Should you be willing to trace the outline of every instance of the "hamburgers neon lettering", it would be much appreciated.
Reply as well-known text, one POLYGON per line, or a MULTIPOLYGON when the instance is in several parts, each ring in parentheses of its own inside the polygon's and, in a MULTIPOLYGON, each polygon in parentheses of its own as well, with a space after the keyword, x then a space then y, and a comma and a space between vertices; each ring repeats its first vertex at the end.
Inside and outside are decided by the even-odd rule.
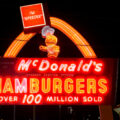
POLYGON ((29 78, 22 77, 24 78, 16 78, 8 77, 4 78, 0 77, 0 93, 4 94, 9 93, 43 93, 41 94, 46 93, 59 94, 63 93, 72 94, 106 94, 108 90, 108 80, 105 78, 101 78, 95 79, 94 77, 92 78, 73 78, 75 79, 69 78, 64 78, 66 79, 60 78, 31 78, 33 77, 29 78))

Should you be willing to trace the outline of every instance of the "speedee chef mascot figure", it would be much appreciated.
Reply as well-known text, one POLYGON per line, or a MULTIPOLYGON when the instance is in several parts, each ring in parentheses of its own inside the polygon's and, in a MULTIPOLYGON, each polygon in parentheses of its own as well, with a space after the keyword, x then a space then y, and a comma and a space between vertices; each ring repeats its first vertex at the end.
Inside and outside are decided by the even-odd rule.
POLYGON ((54 29, 49 27, 50 26, 47 26, 43 27, 43 28, 41 33, 43 38, 45 38, 45 45, 47 46, 40 45, 39 48, 40 50, 48 53, 47 56, 50 58, 57 58, 59 54, 60 50, 60 48, 57 44, 58 40, 56 36, 54 34, 55 30, 54 29))

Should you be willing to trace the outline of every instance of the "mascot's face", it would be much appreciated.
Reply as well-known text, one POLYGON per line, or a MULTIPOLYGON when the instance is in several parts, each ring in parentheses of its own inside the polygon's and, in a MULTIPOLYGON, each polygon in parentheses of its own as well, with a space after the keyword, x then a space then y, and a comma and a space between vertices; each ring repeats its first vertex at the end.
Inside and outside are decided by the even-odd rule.
POLYGON ((52 35, 47 35, 45 41, 46 45, 48 46, 52 45, 56 45, 58 40, 56 36, 52 35))

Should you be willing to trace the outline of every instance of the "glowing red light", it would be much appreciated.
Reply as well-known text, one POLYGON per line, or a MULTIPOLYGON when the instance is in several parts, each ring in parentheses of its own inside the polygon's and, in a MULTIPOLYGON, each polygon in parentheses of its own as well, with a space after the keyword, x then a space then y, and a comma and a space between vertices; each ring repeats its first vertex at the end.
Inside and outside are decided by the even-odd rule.
POLYGON ((42 26, 46 25, 46 22, 43 8, 43 4, 41 2, 40 4, 36 4, 23 6, 20 7, 21 13, 23 24, 24 29, 33 28, 42 26))
MULTIPOLYGON (((112 98, 111 94, 113 89, 112 85, 113 73, 114 70, 110 68, 109 64, 107 64, 112 62, 110 61, 99 59, 78 59, 78 58, 73 60, 69 58, 70 59, 63 59, 31 58, 18 58, 12 63, 16 63, 14 64, 10 64, 11 68, 10 71, 6 72, 4 75, 0 76, 0 104, 10 104, 31 105, 62 104, 68 104, 87 105, 89 104, 94 105, 105 104, 109 102, 110 104, 112 98)), ((3 59, 4 63, 7 63, 4 61, 3 59)), ((112 67, 114 66, 113 64, 112 67)))
POLYGON ((104 63, 101 60, 100 62, 96 60, 92 59, 94 60, 87 60, 89 61, 82 60, 80 59, 74 62, 68 61, 64 61, 64 64, 62 60, 62 64, 61 61, 52 61, 52 62, 48 59, 42 59, 44 60, 38 59, 21 59, 17 67, 17 71, 29 71, 29 69, 33 69, 31 68, 36 67, 37 70, 41 72, 43 71, 45 72, 49 71, 54 72, 62 72, 60 73, 65 72, 82 72, 87 73, 92 71, 98 73, 102 72, 103 70, 104 63))

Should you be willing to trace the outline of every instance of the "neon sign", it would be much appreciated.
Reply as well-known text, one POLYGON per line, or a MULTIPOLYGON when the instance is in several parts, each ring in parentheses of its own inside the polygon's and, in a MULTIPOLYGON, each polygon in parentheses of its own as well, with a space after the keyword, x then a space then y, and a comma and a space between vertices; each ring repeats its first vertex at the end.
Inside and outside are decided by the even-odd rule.
POLYGON ((62 64, 60 61, 54 62, 51 63, 51 61, 46 59, 41 60, 39 59, 26 59, 28 60, 23 59, 21 60, 20 61, 20 62, 17 68, 17 71, 30 71, 28 70, 32 67, 37 67, 35 68, 39 71, 49 72, 47 71, 55 72, 53 71, 58 72, 88 72, 92 71, 97 72, 101 72, 103 70, 103 66, 104 66, 103 62, 101 60, 100 62, 96 60, 87 60, 87 63, 86 61, 81 59, 74 62, 72 61, 73 62, 69 61, 65 61, 67 62, 62 61, 62 64))
POLYGON ((114 74, 115 73, 117 60, 115 59, 90 59, 78 58, 74 58, 74 60, 70 58, 64 59, 60 58, 56 59, 38 58, 23 58, 5 59, 1 58, 0 61, 0 104, 12 104, 31 105, 35 104, 37 105, 48 104, 46 105, 53 104, 65 104, 88 105, 93 104, 91 105, 108 104, 113 104, 114 99, 115 83, 116 80, 114 74))

